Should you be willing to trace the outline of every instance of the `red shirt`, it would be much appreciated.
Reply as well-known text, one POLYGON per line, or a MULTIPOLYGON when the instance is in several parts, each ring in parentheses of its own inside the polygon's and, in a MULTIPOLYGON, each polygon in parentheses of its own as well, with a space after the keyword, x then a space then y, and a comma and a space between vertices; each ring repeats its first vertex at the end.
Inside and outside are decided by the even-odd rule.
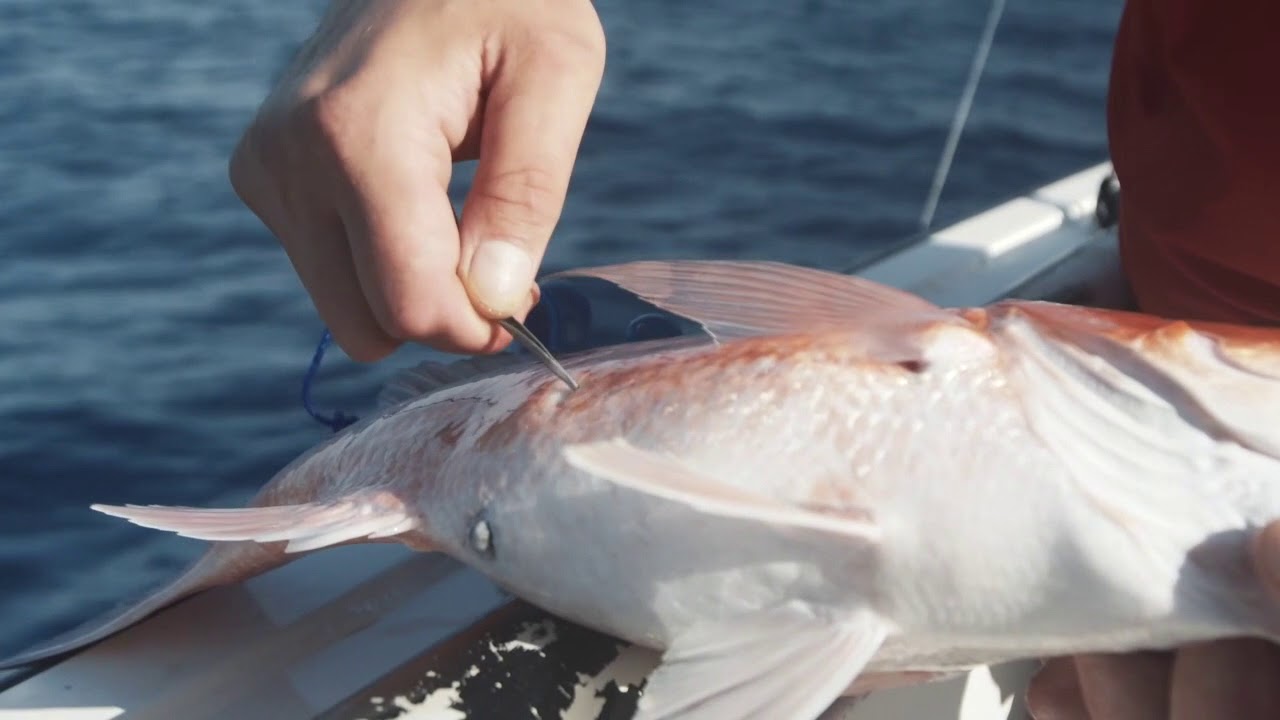
POLYGON ((1280 0, 1128 0, 1116 38, 1108 107, 1110 151, 1121 187, 1119 238, 1124 266, 1142 310, 1185 319, 1207 319, 1257 324, 1280 324, 1280 0))

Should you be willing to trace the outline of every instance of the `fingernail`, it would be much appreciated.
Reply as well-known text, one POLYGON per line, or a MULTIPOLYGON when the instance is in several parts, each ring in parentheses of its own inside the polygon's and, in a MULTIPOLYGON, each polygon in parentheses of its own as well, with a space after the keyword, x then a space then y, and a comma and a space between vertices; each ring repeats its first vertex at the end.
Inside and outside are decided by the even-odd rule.
POLYGON ((471 259, 466 276, 467 284, 473 300, 484 314, 497 318, 508 317, 521 308, 528 299, 534 272, 532 260, 523 248, 511 242, 502 240, 486 240, 478 245, 471 259))

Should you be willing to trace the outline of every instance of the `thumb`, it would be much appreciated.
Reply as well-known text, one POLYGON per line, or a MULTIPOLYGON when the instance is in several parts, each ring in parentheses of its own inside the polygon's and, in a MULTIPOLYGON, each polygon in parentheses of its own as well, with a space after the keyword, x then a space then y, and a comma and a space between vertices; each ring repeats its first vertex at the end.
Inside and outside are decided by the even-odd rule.
POLYGON ((595 58, 590 45, 564 44, 557 46, 542 45, 506 51, 485 104, 477 170, 463 209, 460 225, 460 276, 479 313, 496 320, 527 308, 530 289, 555 226, 559 220, 578 148, 600 82, 603 66, 603 51, 595 58))

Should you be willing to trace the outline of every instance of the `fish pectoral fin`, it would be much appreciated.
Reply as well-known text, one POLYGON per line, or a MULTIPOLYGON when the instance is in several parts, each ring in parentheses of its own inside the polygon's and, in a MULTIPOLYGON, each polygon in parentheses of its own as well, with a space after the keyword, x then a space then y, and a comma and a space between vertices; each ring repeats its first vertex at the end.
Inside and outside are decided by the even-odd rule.
POLYGON ((384 491, 361 491, 330 501, 276 506, 222 509, 169 506, 127 506, 92 505, 93 510, 124 519, 138 526, 173 532, 181 536, 212 541, 252 541, 260 543, 287 541, 285 553, 303 552, 350 541, 373 540, 398 534, 418 527, 418 520, 397 497, 384 491))
POLYGON ((993 323, 995 337, 1005 347, 1010 384, 1031 429, 1042 445, 1054 454, 1074 486, 1102 517, 1123 529, 1153 552, 1180 552, 1186 543, 1198 544, 1205 533, 1245 525, 1235 494, 1277 468, 1274 459, 1245 450, 1242 444, 1225 440, 1187 391, 1197 381, 1171 379, 1153 361, 1112 340, 1073 329, 1054 326, 1024 313, 1010 313, 993 323))
POLYGON ((637 448, 621 437, 607 441, 569 445, 564 450, 565 458, 571 466, 618 486, 682 504, 707 514, 767 523, 772 525, 805 528, 873 542, 878 539, 878 529, 868 511, 856 509, 843 510, 838 514, 823 513, 788 504, 776 499, 742 490, 698 471, 672 455, 637 448))
POLYGON ((1004 301, 995 314, 997 331, 1027 325, 1038 334, 1077 351, 1095 355, 1161 394, 1166 402, 1176 403, 1187 417, 1207 431, 1222 435, 1256 452, 1280 460, 1280 423, 1274 422, 1280 402, 1280 342, 1262 328, 1164 320, 1157 317, 1040 302, 1004 301))
POLYGON ((955 321, 957 316, 913 294, 855 276, 773 262, 749 261, 647 261, 564 271, 549 277, 592 277, 608 281, 662 309, 699 323, 716 339, 800 332, 823 329, 841 330, 872 323, 903 325, 917 321, 955 321))
POLYGON ((845 617, 822 617, 798 604, 789 605, 704 624, 676 637, 647 681, 639 702, 636 720, 732 720, 753 718, 784 718, 806 720, 818 717, 849 688, 884 642, 888 627, 872 610, 858 610, 845 617))

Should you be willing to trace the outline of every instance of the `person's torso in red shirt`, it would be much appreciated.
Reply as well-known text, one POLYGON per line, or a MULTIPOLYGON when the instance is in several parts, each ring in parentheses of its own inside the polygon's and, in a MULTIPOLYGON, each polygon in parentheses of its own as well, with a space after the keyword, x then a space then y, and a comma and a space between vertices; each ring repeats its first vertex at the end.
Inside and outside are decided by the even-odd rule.
POLYGON ((1111 155, 1121 186, 1120 242, 1125 269, 1143 311, 1182 318, 1280 325, 1280 91, 1280 0, 1241 0, 1211 3, 1206 0, 1129 0, 1119 29, 1113 62, 1108 114, 1111 155))

